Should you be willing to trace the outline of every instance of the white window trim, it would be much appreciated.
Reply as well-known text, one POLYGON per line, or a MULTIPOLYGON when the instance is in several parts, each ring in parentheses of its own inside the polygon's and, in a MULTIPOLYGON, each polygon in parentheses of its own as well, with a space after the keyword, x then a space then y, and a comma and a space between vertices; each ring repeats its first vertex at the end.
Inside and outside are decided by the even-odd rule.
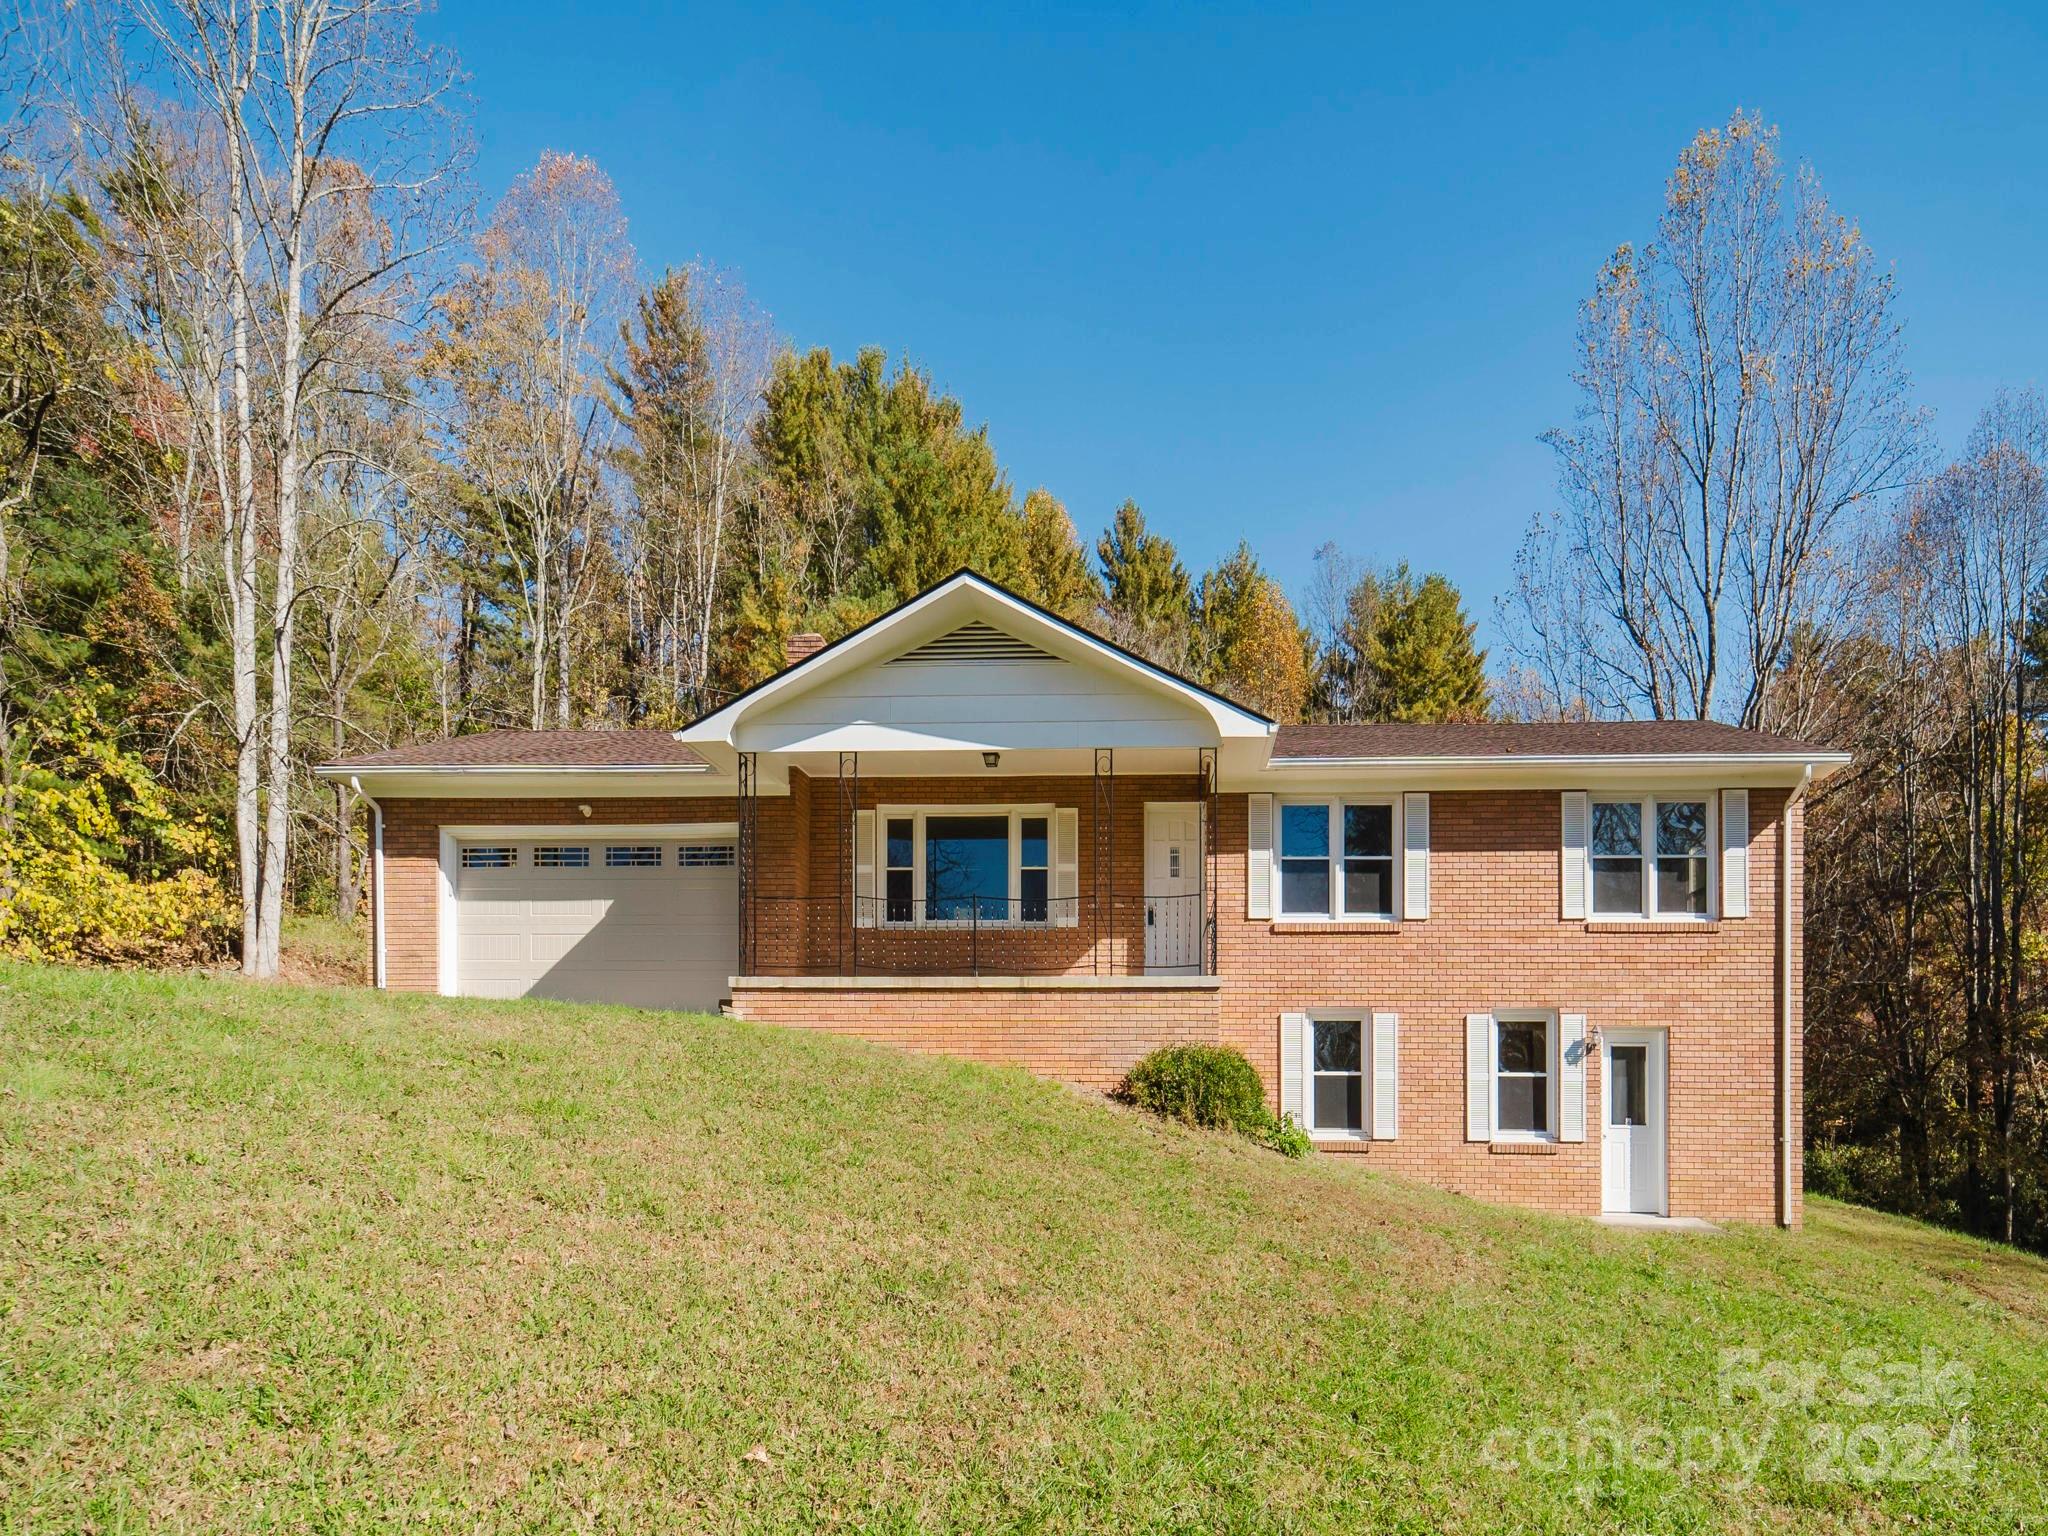
POLYGON ((1715 921, 1720 917, 1719 794, 1714 790, 1685 788, 1634 792, 1592 792, 1588 793, 1585 858, 1586 922, 1698 923, 1715 921), (1707 899, 1705 912, 1664 912, 1657 908, 1655 805, 1659 803, 1703 803, 1707 811, 1703 857, 1707 871, 1707 899), (1594 825, 1599 804, 1636 802, 1641 816, 1643 889, 1642 908, 1634 913, 1598 911, 1594 873, 1594 825))
POLYGON ((1060 808, 1052 804, 941 804, 876 806, 876 888, 878 927, 892 929, 1019 929, 1034 931, 1059 927, 1057 815, 1060 808), (1046 859, 1047 914, 1043 919, 1006 918, 933 919, 927 914, 902 921, 889 919, 888 873, 899 867, 888 863, 888 828, 890 819, 912 818, 912 914, 918 914, 924 906, 927 871, 926 824, 929 817, 1008 817, 1007 910, 1022 910, 1022 821, 1033 817, 1047 820, 1046 859))
POLYGON ((1538 1009, 1495 1009, 1492 1014, 1488 1051, 1488 1076, 1490 1100, 1492 1140, 1496 1142, 1536 1143, 1555 1143, 1560 1141, 1561 1022, 1557 1011, 1538 1009), (1501 1125, 1499 1045, 1500 1027, 1503 1023, 1542 1023, 1546 1025, 1545 1041, 1547 1110, 1546 1119, 1549 1129, 1543 1132, 1503 1129, 1501 1125))
POLYGON ((1269 876, 1272 882, 1271 921, 1283 923, 1312 922, 1397 924, 1401 919, 1405 860, 1404 798, 1400 792, 1325 796, 1275 796, 1269 876), (1389 911, 1379 913, 1349 912, 1342 909, 1343 893, 1342 808, 1347 805, 1386 806, 1390 811, 1389 911), (1328 814, 1330 897, 1328 909, 1322 912, 1289 911, 1284 908, 1285 808, 1306 805, 1324 806, 1328 814))
POLYGON ((1327 1142, 1363 1142, 1371 1140, 1375 1064, 1373 1060, 1373 1014, 1371 1009, 1319 1009, 1305 1012, 1307 1023, 1302 1042, 1302 1104, 1304 1128, 1313 1140, 1327 1142), (1354 1023, 1360 1030, 1360 1088, 1361 1122, 1357 1128, 1320 1129, 1314 1124, 1315 1104, 1314 1031, 1318 1023, 1354 1023))

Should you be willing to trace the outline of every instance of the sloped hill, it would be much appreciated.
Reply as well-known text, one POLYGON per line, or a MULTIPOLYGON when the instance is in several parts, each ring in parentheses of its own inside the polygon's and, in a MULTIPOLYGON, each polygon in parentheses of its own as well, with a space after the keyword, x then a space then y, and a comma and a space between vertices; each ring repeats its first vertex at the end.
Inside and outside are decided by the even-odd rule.
POLYGON ((713 1018, 0 967, 0 1529, 1019 1529, 2018 1530, 2048 1509, 2048 1265, 1927 1228, 1817 1202, 1807 1232, 1674 1238, 1495 1210, 1328 1160, 1293 1165, 1231 1140, 1169 1128, 1030 1078, 713 1018), (1894 1362, 1927 1379, 1917 1400, 1847 1401, 1867 1391, 1894 1362))

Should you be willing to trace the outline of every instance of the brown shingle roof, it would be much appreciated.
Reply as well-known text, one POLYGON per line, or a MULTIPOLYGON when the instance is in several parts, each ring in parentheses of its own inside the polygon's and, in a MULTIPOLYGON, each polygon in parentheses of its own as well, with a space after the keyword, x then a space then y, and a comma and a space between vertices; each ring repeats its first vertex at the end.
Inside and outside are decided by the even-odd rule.
POLYGON ((652 768, 687 769, 708 767, 702 756, 673 739, 670 731, 657 729, 568 730, 521 730, 503 729, 433 741, 419 742, 325 765, 329 770, 364 770, 398 768, 652 768))
POLYGON ((1621 755, 1671 755, 1810 754, 1828 750, 1789 738, 1708 721, 1623 721, 1609 722, 1281 725, 1277 734, 1274 759, 1353 758, 1450 758, 1621 755))
MULTIPOLYGON (((1814 754, 1828 750, 1785 737, 1705 721, 1631 721, 1619 722, 1285 725, 1278 728, 1274 759, 1388 759, 1642 755, 1814 754)), ((399 768, 613 768, 692 769, 709 767, 704 759, 665 730, 501 730, 412 744, 324 765, 331 772, 399 768)))

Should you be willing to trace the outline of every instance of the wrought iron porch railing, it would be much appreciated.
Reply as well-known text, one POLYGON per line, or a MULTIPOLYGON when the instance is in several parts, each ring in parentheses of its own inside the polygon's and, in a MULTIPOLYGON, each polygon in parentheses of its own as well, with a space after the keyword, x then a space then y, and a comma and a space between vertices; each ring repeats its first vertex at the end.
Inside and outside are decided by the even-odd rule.
POLYGON ((755 974, 804 976, 955 975, 1132 975, 1205 972, 1209 953, 1206 896, 1195 893, 1172 896, 1084 896, 1070 898, 754 896, 753 956, 755 974))

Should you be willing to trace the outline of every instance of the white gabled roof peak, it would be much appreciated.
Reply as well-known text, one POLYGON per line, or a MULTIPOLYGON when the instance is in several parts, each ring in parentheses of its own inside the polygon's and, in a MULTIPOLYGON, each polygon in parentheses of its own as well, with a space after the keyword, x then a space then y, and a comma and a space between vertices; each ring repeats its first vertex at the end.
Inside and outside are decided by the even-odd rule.
POLYGON ((878 664, 963 665, 992 662, 1084 662, 1124 672, 1140 686, 1174 695, 1211 719, 1221 739, 1271 740, 1274 723, 1207 689, 1143 660, 964 567, 937 585, 779 673, 675 733, 677 741, 717 746, 729 744, 739 720, 749 712, 793 697, 863 666, 878 664))

